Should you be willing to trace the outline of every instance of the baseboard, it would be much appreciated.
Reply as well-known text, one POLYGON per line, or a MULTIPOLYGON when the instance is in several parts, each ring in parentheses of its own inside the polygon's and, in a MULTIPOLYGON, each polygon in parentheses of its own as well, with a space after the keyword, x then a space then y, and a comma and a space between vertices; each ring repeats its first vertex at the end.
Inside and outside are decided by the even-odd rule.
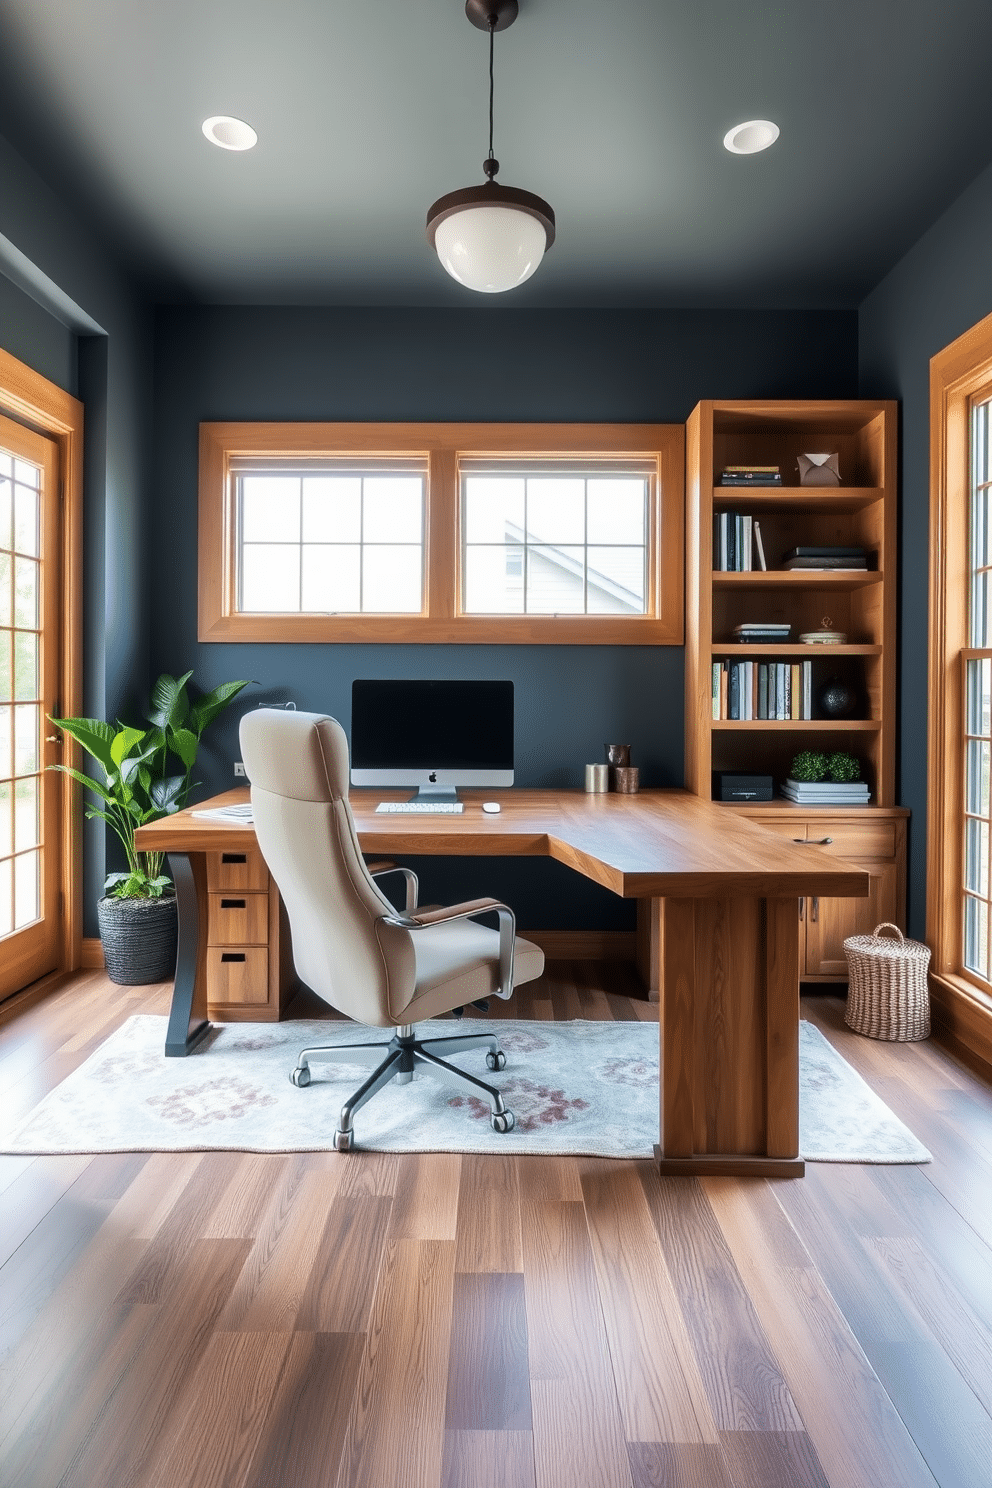
POLYGON ((992 1012, 972 989, 956 985, 948 978, 937 974, 930 977, 930 995, 933 1031, 936 1041, 946 1048, 982 1078, 992 1081, 992 1012))
POLYGON ((623 932, 617 931, 525 930, 519 932, 523 937, 538 945, 549 960, 635 960, 636 935, 634 931, 623 932))
POLYGON ((83 937, 81 951, 81 967, 86 970, 95 969, 103 969, 105 965, 102 943, 99 937, 83 937))

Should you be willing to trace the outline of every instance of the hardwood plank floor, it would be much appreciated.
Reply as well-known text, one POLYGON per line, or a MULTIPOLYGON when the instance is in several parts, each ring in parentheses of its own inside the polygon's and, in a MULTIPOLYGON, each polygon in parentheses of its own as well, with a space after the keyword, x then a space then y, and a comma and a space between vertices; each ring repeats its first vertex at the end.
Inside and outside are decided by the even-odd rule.
MULTIPOLYGON (((804 998, 805 1012, 935 1154, 924 1167, 809 1164, 804 1180, 663 1179, 646 1162, 458 1155, 189 1153, 0 1159, 0 1483, 3 1488, 153 1488, 667 1488, 992 1488, 992 1090, 935 1045, 876 1044, 845 1029, 839 997, 804 998)), ((0 1009, 0 1084, 10 1119, 27 1110, 133 1012, 166 1012, 168 988, 117 989, 103 973, 91 972, 15 1015, 0 1009)), ((625 965, 558 962, 494 1014, 520 1018, 656 1019, 625 965)), ((320 1005, 299 1000, 296 1016, 319 1016, 320 1005)))

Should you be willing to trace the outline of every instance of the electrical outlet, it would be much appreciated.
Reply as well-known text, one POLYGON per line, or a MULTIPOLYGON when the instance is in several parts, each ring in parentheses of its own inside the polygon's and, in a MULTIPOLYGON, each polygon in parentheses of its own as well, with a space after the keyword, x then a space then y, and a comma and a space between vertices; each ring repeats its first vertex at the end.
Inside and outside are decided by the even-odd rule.
POLYGON ((235 778, 246 778, 246 773, 244 764, 240 761, 236 761, 234 764, 234 774, 235 778))

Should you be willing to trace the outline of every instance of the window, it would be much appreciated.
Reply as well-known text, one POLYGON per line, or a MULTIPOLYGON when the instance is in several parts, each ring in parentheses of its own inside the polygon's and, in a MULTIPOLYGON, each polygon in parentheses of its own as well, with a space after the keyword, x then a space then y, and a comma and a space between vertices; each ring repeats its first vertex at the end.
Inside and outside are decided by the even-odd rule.
POLYGON ((408 468, 315 461, 311 466, 271 468, 251 461, 233 466, 237 571, 236 606, 238 613, 382 614, 423 611, 423 542, 426 471, 408 468))
POLYGON ((475 425, 207 424, 201 426, 199 547, 201 640, 679 644, 683 638, 683 429, 664 425, 475 425))
POLYGON ((568 469, 565 463, 516 467, 511 463, 465 461, 461 462, 462 608, 465 614, 613 614, 642 615, 646 613, 652 469, 632 461, 568 469))
POLYGON ((949 1031, 984 1058, 992 1059, 992 964, 990 946, 990 869, 992 722, 992 330, 992 316, 943 351, 931 361, 931 535, 927 938, 932 950, 932 989, 936 1012, 949 1031))

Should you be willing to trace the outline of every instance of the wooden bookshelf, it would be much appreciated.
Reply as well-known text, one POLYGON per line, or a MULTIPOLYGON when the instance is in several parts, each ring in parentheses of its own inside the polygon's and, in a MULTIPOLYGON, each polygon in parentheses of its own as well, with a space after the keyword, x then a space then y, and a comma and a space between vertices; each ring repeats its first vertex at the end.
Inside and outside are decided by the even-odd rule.
POLYGON ((810 927, 810 957, 803 978, 829 980, 846 974, 841 945, 843 935, 872 930, 881 918, 904 924, 905 876, 905 812, 895 804, 896 404, 890 401, 708 401, 698 404, 687 425, 687 508, 686 787, 711 799, 716 771, 773 775, 777 792, 796 753, 805 748, 855 753, 872 792, 870 806, 808 808, 781 800, 726 809, 746 812, 770 828, 812 842, 811 825, 822 812, 849 855, 877 877, 871 900, 800 907, 810 927), (813 662, 814 716, 809 720, 713 719, 712 670, 715 661, 813 662), (767 569, 741 572, 714 572, 714 515, 724 511, 759 518, 767 569), (868 570, 784 569, 784 554, 801 545, 863 547, 868 554, 868 570), (840 486, 800 486, 797 455, 813 451, 839 453, 840 486), (853 686, 859 702, 850 718, 828 718, 816 706, 816 695, 833 675, 853 686), (719 484, 726 465, 778 465, 783 484, 744 488, 719 484), (787 643, 738 643, 733 627, 748 622, 789 622, 793 630, 787 643), (825 618, 848 638, 844 645, 801 644, 798 635, 818 629, 825 618), (830 924, 829 955, 812 926, 830 924), (880 833, 872 827, 884 819, 901 825, 880 833))

